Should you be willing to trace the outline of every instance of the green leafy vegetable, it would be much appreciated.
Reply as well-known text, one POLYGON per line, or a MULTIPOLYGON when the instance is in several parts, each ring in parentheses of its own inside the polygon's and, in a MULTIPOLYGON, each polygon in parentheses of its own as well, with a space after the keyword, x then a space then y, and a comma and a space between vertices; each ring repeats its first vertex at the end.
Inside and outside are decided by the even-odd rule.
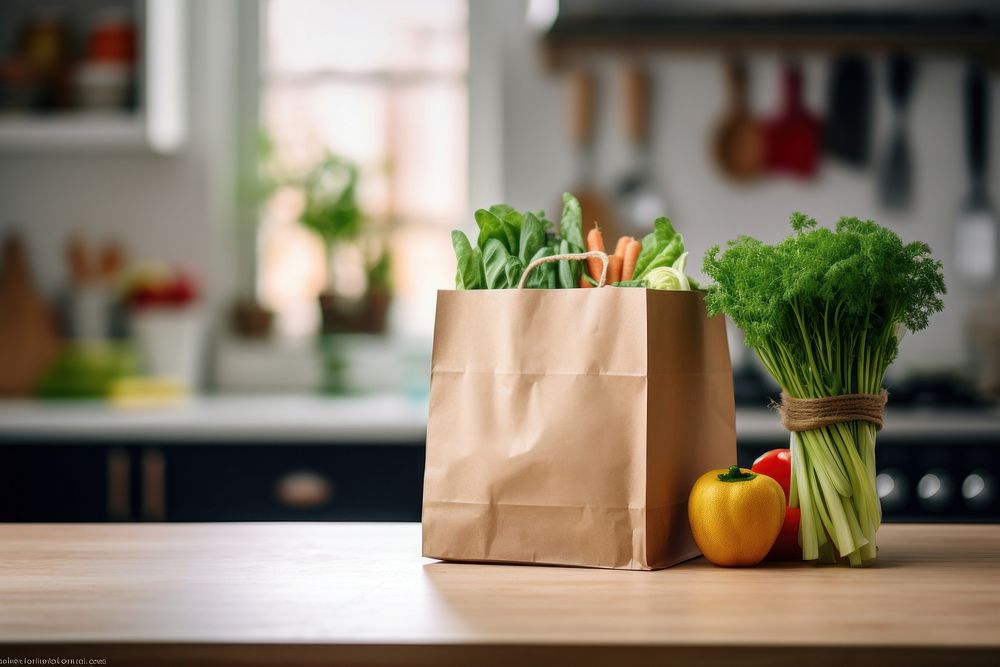
MULTIPOLYGON (((453 232, 452 239, 458 263, 456 278, 456 289, 497 289, 516 288, 525 269, 534 259, 557 254, 583 253, 586 246, 583 233, 581 208, 577 199, 569 193, 563 193, 563 208, 558 229, 545 216, 544 211, 519 212, 506 204, 499 204, 474 212, 479 233, 476 245, 472 245, 463 232, 453 232)), ((678 259, 685 257, 683 239, 667 218, 661 217, 654 222, 654 230, 644 238, 633 276, 630 281, 616 283, 616 286, 650 287, 649 272, 663 268, 679 272, 683 275, 671 284, 686 289, 698 286, 684 274, 683 262, 678 268, 678 259)), ((597 284, 583 269, 583 262, 579 260, 563 260, 538 267, 526 281, 526 288, 579 288, 582 274, 591 285, 597 284)), ((658 285, 667 285, 661 271, 653 282, 658 285)))
POLYGON ((614 283, 619 287, 643 287, 666 290, 684 290, 699 289, 698 284, 685 274, 687 254, 682 237, 676 230, 668 218, 660 217, 654 223, 654 230, 643 238, 634 274, 630 280, 614 283))
POLYGON ((455 229, 451 235, 453 245, 457 260, 456 286, 460 289, 480 289, 485 287, 485 281, 482 258, 479 248, 473 248, 464 232, 455 229))
POLYGON ((654 222, 654 236, 658 245, 663 247, 673 242, 681 236, 673 226, 669 218, 665 217, 659 217, 654 222))
POLYGON ((644 278, 649 271, 656 268, 671 266, 684 251, 683 237, 675 230, 670 220, 664 216, 654 221, 654 231, 643 239, 641 250, 632 279, 637 280, 644 278))
POLYGON ((577 199, 569 193, 563 193, 563 202, 564 202, 559 231, 563 238, 567 241, 572 252, 582 252, 585 247, 583 235, 581 207, 577 199))
POLYGON ((507 247, 511 254, 516 254, 518 247, 518 238, 521 232, 523 221, 523 215, 508 205, 502 204, 490 206, 490 212, 492 213, 502 221, 507 239, 507 247))
MULTIPOLYGON (((940 262, 932 258, 929 246, 919 242, 904 244, 896 234, 870 220, 842 217, 831 231, 800 212, 790 218, 795 233, 773 246, 745 236, 730 242, 723 253, 717 245, 705 254, 704 271, 715 280, 705 299, 710 314, 726 314, 745 332, 745 339, 788 395, 802 399, 855 393, 876 394, 881 391, 885 371, 897 354, 902 330, 917 331, 927 327, 930 315, 942 310, 945 288, 940 262)), ((801 508, 800 536, 804 559, 835 562, 839 555, 856 567, 876 559, 875 534, 882 516, 875 488, 875 426, 867 422, 850 422, 792 434, 792 505, 801 508)))
MULTIPOLYGON (((559 287, 565 289, 578 287, 579 277, 582 271, 582 263, 578 261, 566 260, 561 260, 558 262, 559 282, 559 287)), ((568 240, 564 239, 560 242, 559 250, 559 254, 567 254, 573 252, 568 240)))
POLYGON ((478 209, 474 215, 479 228, 478 245, 485 253, 487 243, 494 239, 499 241, 509 253, 516 253, 518 248, 517 240, 509 230, 510 224, 506 223, 493 212, 483 209, 478 209))
MULTIPOLYGON (((555 263, 542 264, 535 268, 529 276, 525 286, 528 288, 544 288, 549 286, 550 278, 552 279, 553 287, 555 287, 556 269, 555 263)), ((528 263, 529 264, 534 261, 553 254, 552 249, 547 246, 543 246, 532 256, 528 263)))
POLYGON ((520 229, 522 217, 518 211, 509 205, 503 204, 497 204, 489 207, 489 211, 502 220, 506 221, 516 229, 520 229))
POLYGON ((651 289, 668 290, 690 290, 690 284, 684 273, 672 267, 664 267, 666 266, 653 269, 647 274, 644 280, 645 284, 651 289))
POLYGON ((510 256, 502 242, 494 237, 487 241, 483 250, 483 263, 485 276, 486 288, 491 289, 502 289, 508 287, 507 274, 507 260, 510 256))
POLYGON ((554 223, 546 218, 545 210, 539 210, 532 213, 542 224, 547 238, 548 237, 553 236, 558 232, 555 228, 554 223))
MULTIPOLYGON (((564 206, 559 231, 545 216, 544 211, 522 213, 505 204, 499 204, 474 212, 479 232, 476 246, 472 246, 465 234, 459 231, 453 232, 452 239, 457 261, 456 289, 497 289, 516 288, 525 269, 532 260, 558 253, 583 252, 580 205, 570 193, 563 196, 564 206)), ((582 270, 580 261, 565 261, 539 266, 528 279, 525 286, 536 288, 578 287, 578 281, 582 270)))
POLYGON ((508 256, 504 268, 506 281, 505 288, 517 288, 520 278, 524 270, 525 266, 517 257, 512 256, 508 256))
POLYGON ((655 233, 651 232, 642 239, 641 246, 641 250, 635 266, 635 271, 632 279, 635 280, 644 273, 646 268, 659 251, 655 233))
POLYGON ((524 215, 523 222, 520 232, 520 236, 518 256, 522 262, 526 265, 545 243, 546 234, 544 224, 534 214, 529 212, 524 215))
POLYGON ((641 277, 648 275, 652 270, 663 267, 671 267, 684 250, 684 245, 681 237, 678 235, 665 245, 660 251, 644 268, 642 272, 636 272, 641 277))

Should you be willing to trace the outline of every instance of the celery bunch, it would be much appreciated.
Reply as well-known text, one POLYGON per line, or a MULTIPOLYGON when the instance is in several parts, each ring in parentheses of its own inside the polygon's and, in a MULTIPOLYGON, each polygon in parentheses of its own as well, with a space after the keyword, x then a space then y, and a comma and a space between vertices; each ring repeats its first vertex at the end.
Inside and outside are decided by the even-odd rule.
MULTIPOLYGON (((705 254, 704 271, 717 283, 709 288, 705 301, 711 314, 727 314, 745 333, 745 340, 787 394, 800 399, 881 391, 885 370, 896 356, 903 330, 917 331, 927 327, 930 314, 942 310, 945 289, 940 262, 933 259, 925 242, 903 243, 895 233, 868 220, 842 217, 831 231, 800 212, 790 218, 795 233, 773 246, 745 236, 730 242, 722 253, 717 245, 705 254)), ((790 503, 801 508, 800 539, 804 559, 830 563, 844 557, 854 567, 876 559, 876 534, 882 514, 875 488, 875 426, 867 422, 852 422, 791 434, 793 472, 790 503)))

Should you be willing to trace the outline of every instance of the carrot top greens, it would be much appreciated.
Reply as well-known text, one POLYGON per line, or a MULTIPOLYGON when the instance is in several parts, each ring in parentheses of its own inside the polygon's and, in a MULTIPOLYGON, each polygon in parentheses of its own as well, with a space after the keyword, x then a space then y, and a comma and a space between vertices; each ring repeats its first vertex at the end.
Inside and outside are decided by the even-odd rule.
POLYGON ((915 332, 927 327, 930 314, 942 310, 945 289, 940 262, 931 257, 929 245, 919 242, 904 244, 895 233, 869 220, 842 217, 833 229, 818 226, 816 220, 797 212, 790 217, 794 234, 772 246, 745 235, 729 243, 721 253, 718 245, 707 250, 703 270, 717 283, 708 290, 706 301, 711 314, 727 314, 745 333, 747 345, 764 352, 771 372, 793 395, 817 396, 879 391, 884 370, 897 354, 900 326, 915 332), (804 375, 809 382, 782 382, 790 376, 804 375), (879 362, 869 369, 858 368, 866 359, 879 362), (803 392, 794 391, 796 384, 802 384, 803 392))
MULTIPOLYGON (((705 297, 710 314, 726 314, 745 332, 745 339, 788 395, 799 398, 817 398, 858 393, 879 394, 887 367, 896 356, 902 330, 918 331, 927 327, 930 315, 942 309, 945 289, 940 262, 931 257, 929 246, 920 242, 904 244, 896 234, 870 220, 842 217, 832 230, 821 226, 801 212, 791 216, 793 234, 773 246, 745 236, 730 242, 722 252, 717 245, 705 253, 704 270, 715 282, 705 297)), ((792 468, 790 504, 801 508, 800 540, 804 559, 834 562, 845 557, 853 567, 873 562, 876 555, 875 534, 882 516, 875 488, 875 427, 867 422, 849 422, 791 434, 792 468)))

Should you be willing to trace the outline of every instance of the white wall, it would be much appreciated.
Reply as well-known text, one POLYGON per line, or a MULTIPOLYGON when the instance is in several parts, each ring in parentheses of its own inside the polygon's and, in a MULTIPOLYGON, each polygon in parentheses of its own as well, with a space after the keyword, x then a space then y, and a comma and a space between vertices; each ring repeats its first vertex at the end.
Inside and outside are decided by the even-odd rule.
POLYGON ((132 259, 160 259, 187 267, 199 276, 211 301, 230 295, 235 289, 233 211, 236 98, 235 87, 235 0, 189 3, 188 28, 189 141, 179 154, 164 156, 141 152, 98 155, 90 153, 0 154, 0 235, 16 228, 26 236, 37 284, 49 294, 61 288, 69 278, 63 252, 67 235, 81 231, 91 243, 113 238, 122 239, 132 259))
MULTIPOLYGON (((133 257, 158 258, 185 264, 202 276, 213 301, 229 297, 236 289, 233 195, 237 108, 236 78, 237 0, 190 3, 190 141, 179 155, 0 155, 0 234, 16 226, 26 234, 38 282, 47 292, 57 290, 67 279, 62 247, 68 234, 82 230, 93 238, 119 237, 127 241, 133 257)), ((696 258, 711 244, 744 232, 774 241, 786 232, 788 213, 801 209, 826 222, 845 214, 874 217, 907 238, 928 240, 945 263, 949 288, 945 313, 932 318, 931 329, 904 341, 902 364, 912 367, 958 363, 965 356, 964 323, 978 296, 963 289, 954 276, 951 236, 953 223, 966 187, 961 140, 961 64, 956 58, 923 61, 913 101, 910 126, 916 162, 916 207, 908 215, 890 215, 876 205, 873 171, 854 172, 826 162, 819 180, 805 185, 778 179, 745 188, 735 189, 719 176, 708 156, 708 137, 725 100, 721 56, 654 56, 655 118, 653 138, 656 172, 670 201, 671 213, 696 258)), ((471 206, 476 207, 495 197, 521 207, 554 207, 559 192, 571 184, 574 174, 573 153, 566 130, 565 84, 561 76, 543 70, 534 38, 523 25, 524 1, 472 0, 470 14, 471 206)), ((598 122, 597 171, 602 183, 613 183, 629 162, 620 126, 613 57, 599 62, 603 95, 598 122)), ((754 105, 763 114, 777 101, 777 56, 759 56, 752 63, 754 105)), ((824 109, 826 59, 806 58, 807 97, 814 108, 824 109)), ((883 84, 878 80, 876 140, 884 142, 890 115, 883 84)), ((993 157, 1000 155, 1000 88, 993 82, 993 157)), ((1000 192, 1000 167, 995 164, 991 176, 994 194, 1000 192)))
MULTIPOLYGON (((953 222, 968 188, 962 151, 962 62, 956 58, 922 60, 911 107, 910 134, 915 160, 915 203, 909 214, 891 214, 877 205, 874 170, 855 171, 825 160, 819 179, 809 184, 778 178, 747 187, 734 187, 720 176, 708 153, 713 129, 725 103, 723 54, 681 55, 663 53, 650 56, 654 89, 653 149, 656 175, 668 201, 672 218, 685 237, 695 268, 706 248, 742 233, 773 241, 788 233, 787 219, 791 211, 803 210, 822 222, 832 222, 842 214, 873 218, 897 231, 905 240, 925 239, 944 262, 949 291, 945 312, 932 318, 930 329, 905 340, 898 367, 933 368, 960 363, 965 359, 964 320, 980 296, 965 290, 955 277, 952 244, 953 222)), ((493 17, 492 25, 504 27, 503 52, 492 56, 502 61, 502 116, 493 129, 473 119, 473 132, 496 131, 504 138, 501 165, 503 199, 516 207, 554 209, 558 193, 574 181, 573 151, 565 128, 567 95, 564 77, 543 69, 535 39, 524 26, 524 2, 506 2, 503 17, 493 17)), ((597 59, 600 96, 596 149, 598 181, 610 187, 629 164, 629 153, 621 125, 621 110, 616 77, 620 60, 610 56, 597 59)), ((751 59, 752 97, 756 111, 767 114, 778 103, 779 54, 761 54, 751 59)), ((804 61, 808 104, 821 112, 825 109, 827 58, 809 56, 804 61)), ((875 141, 878 148, 886 140, 891 116, 881 67, 876 67, 875 141)), ((992 102, 994 164, 1000 157, 1000 89, 994 80, 992 102)), ((487 48, 491 40, 480 40, 472 21, 472 82, 490 71, 476 70, 476 63, 492 60, 476 50, 487 48)), ((473 168, 485 158, 476 152, 484 137, 472 135, 473 168)), ((992 193, 1000 193, 1000 165, 995 164, 991 175, 992 193)), ((473 2, 473 12, 499 12, 492 3, 473 2)), ((474 206, 492 203, 472 201, 474 206)))

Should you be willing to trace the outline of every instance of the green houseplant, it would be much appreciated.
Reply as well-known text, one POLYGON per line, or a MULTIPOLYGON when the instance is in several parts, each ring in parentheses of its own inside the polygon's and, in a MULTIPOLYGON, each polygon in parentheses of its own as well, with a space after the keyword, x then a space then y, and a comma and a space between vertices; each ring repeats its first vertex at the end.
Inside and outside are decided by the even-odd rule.
POLYGON ((359 172, 357 165, 344 158, 328 153, 317 164, 307 171, 299 183, 305 200, 298 221, 314 233, 323 241, 325 257, 330 264, 328 272, 330 284, 319 296, 322 319, 322 333, 381 333, 385 331, 386 315, 391 299, 391 287, 389 279, 390 258, 382 239, 372 238, 379 236, 362 212, 357 199, 359 172), (337 297, 334 283, 335 273, 333 269, 335 250, 341 244, 355 244, 367 248, 377 246, 376 252, 364 253, 367 284, 365 294, 359 302, 347 302, 337 297))
POLYGON ((265 201, 281 188, 291 188, 301 192, 303 203, 297 221, 321 240, 327 264, 328 284, 318 296, 321 317, 321 333, 384 333, 386 325, 386 316, 391 300, 391 259, 387 247, 385 229, 364 214, 358 201, 358 190, 361 174, 357 165, 344 157, 327 152, 312 166, 297 172, 287 169, 276 159, 273 144, 263 137, 259 143, 258 198, 265 201), (366 278, 365 292, 360 299, 345 298, 338 294, 334 265, 337 250, 343 246, 353 246, 361 250, 366 278))

